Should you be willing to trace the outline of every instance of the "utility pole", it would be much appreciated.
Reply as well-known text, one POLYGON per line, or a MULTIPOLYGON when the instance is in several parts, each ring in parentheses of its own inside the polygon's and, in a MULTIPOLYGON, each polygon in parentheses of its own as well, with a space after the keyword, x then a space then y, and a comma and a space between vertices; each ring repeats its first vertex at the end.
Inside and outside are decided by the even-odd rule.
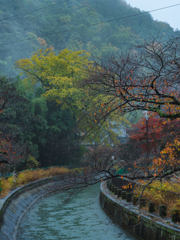
POLYGON ((146 120, 146 134, 147 148, 147 161, 149 161, 149 151, 148 138, 148 117, 149 119, 148 111, 144 111, 143 113, 146 120))

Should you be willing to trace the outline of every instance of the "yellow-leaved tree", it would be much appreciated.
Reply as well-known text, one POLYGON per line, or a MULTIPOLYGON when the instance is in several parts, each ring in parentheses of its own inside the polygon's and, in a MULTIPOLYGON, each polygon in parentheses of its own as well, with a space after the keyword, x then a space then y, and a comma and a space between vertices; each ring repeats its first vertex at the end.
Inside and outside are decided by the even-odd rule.
POLYGON ((89 59, 89 53, 83 50, 81 51, 71 51, 66 48, 58 53, 54 52, 52 48, 48 48, 46 49, 41 49, 32 54, 30 59, 27 58, 16 61, 15 65, 21 72, 20 74, 26 76, 23 80, 23 84, 27 92, 28 91, 34 92, 37 86, 41 86, 44 91, 43 96, 48 100, 53 101, 61 105, 62 109, 69 108, 73 109, 74 107, 80 109, 83 107, 83 101, 81 101, 82 94, 84 96, 84 91, 78 87, 78 82, 87 76, 87 69, 90 62, 89 59))
MULTIPOLYGON (((122 135, 122 125, 126 125, 130 123, 122 116, 111 116, 107 121, 102 124, 101 121, 99 126, 94 128, 93 126, 96 121, 96 117, 94 114, 99 106, 99 97, 89 94, 88 88, 84 89, 81 84, 82 80, 88 77, 88 70, 93 68, 92 64, 89 60, 90 54, 84 50, 78 51, 72 51, 67 49, 61 50, 58 54, 51 48, 41 49, 34 53, 32 55, 30 59, 26 58, 20 60, 15 63, 16 67, 22 72, 20 74, 26 77, 21 81, 27 91, 34 93, 36 88, 40 86, 43 88, 43 94, 40 96, 47 99, 45 100, 56 102, 63 109, 68 109, 75 114, 77 119, 81 119, 77 123, 80 135, 82 136, 88 132, 88 138, 84 142, 101 144, 103 143, 110 144, 110 142, 117 143, 117 136, 122 135), (93 114, 94 119, 90 118, 93 114), (92 129, 94 131, 88 131, 92 129)), ((110 101, 110 97, 106 95, 104 101, 110 101)))

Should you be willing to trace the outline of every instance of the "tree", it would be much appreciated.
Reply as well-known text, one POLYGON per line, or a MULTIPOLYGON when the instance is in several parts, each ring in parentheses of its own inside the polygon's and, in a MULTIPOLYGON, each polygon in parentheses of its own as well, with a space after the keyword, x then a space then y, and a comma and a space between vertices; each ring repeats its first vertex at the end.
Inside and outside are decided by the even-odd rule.
MULTIPOLYGON (((16 62, 16 67, 27 77, 20 82, 26 90, 30 93, 31 104, 31 110, 38 120, 40 116, 46 120, 47 126, 43 133, 32 140, 39 146, 40 153, 39 157, 42 166, 65 164, 69 164, 70 162, 79 161, 82 150, 79 144, 80 138, 76 124, 78 115, 86 103, 82 100, 85 95, 84 89, 78 89, 78 83, 87 76, 87 70, 89 63, 89 54, 84 51, 75 51, 75 52, 65 49, 57 54, 53 50, 52 48, 42 49, 34 53, 30 59, 22 59, 16 62), (38 141, 39 136, 43 136, 46 141, 42 142, 38 141), (79 152, 79 156, 75 157, 79 152), (74 158, 71 156, 74 153, 74 158)), ((40 131, 40 126, 37 124, 37 130, 40 131)))
MULTIPOLYGON (((172 142, 176 138, 174 137, 179 138, 180 134, 179 129, 180 124, 180 120, 178 119, 171 120, 170 122, 166 121, 165 119, 161 118, 156 114, 155 116, 150 116, 148 120, 148 131, 149 149, 150 153, 155 155, 162 150, 166 146, 167 142, 172 142)), ((140 147, 142 148, 143 152, 147 152, 147 148, 146 139, 147 135, 146 130, 146 121, 142 117, 137 124, 133 124, 130 131, 129 132, 129 138, 133 140, 140 143, 140 147)))
POLYGON ((16 166, 22 161, 25 156, 26 152, 26 144, 20 144, 15 142, 11 137, 5 136, 2 139, 2 136, 0 140, 1 144, 1 151, 2 151, 6 154, 1 155, 2 163, 8 163, 12 166, 14 171, 16 171, 16 166))
POLYGON ((117 163, 119 159, 119 156, 118 151, 110 147, 105 146, 107 147, 98 146, 96 149, 90 148, 88 152, 84 155, 84 165, 90 167, 91 171, 97 173, 101 173, 103 172, 107 174, 107 176, 111 178, 113 176, 112 169, 117 163))
POLYGON ((130 124, 125 118, 121 117, 117 118, 116 119, 110 118, 105 121, 102 125, 97 126, 90 130, 89 131, 87 130, 91 127, 91 123, 90 125, 86 124, 87 125, 83 124, 83 128, 81 125, 81 129, 85 130, 85 132, 82 133, 83 140, 83 144, 85 144, 87 146, 93 146, 95 147, 104 145, 109 146, 114 146, 118 144, 120 144, 121 140, 120 138, 123 134, 124 136, 125 126, 130 124), (88 132, 87 131, 87 136, 86 134, 86 129, 88 132))
MULTIPOLYGON (((175 127, 179 126, 180 108, 180 75, 180 44, 180 36, 176 35, 175 37, 166 39, 162 37, 153 38, 134 48, 125 53, 110 58, 100 63, 95 59, 94 65, 89 71, 89 77, 81 84, 93 95, 100 98, 96 106, 97 109, 94 110, 97 114, 90 119, 95 124, 101 124, 107 118, 113 114, 124 114, 140 110, 145 110, 158 115, 161 119, 154 119, 161 129, 157 130, 154 134, 158 134, 163 133, 159 137, 159 144, 160 154, 149 161, 142 155, 139 167, 136 162, 132 161, 133 169, 135 168, 128 177, 131 179, 139 178, 144 179, 151 179, 162 178, 179 170, 180 159, 179 161, 180 141, 179 136, 174 134, 175 127), (169 140, 162 142, 162 137, 169 137, 169 140), (167 130, 174 136, 170 138, 166 132, 167 130), (162 126, 164 123, 167 128, 166 129, 162 126), (175 125, 174 119, 177 120, 175 125)), ((125 165, 129 168, 129 160, 125 165)), ((138 138, 143 137, 142 132, 138 138)))
POLYGON ((42 133, 46 127, 46 123, 41 116, 34 116, 30 109, 30 102, 27 97, 26 94, 18 83, 18 79, 10 79, 6 77, 1 77, 0 82, 1 92, 0 97, 7 99, 6 103, 0 115, 0 149, 1 153, 0 156, 2 161, 10 164, 9 167, 18 168, 21 163, 26 161, 28 155, 30 154, 33 156, 37 157, 38 151, 36 143, 38 142, 43 142, 43 135, 42 133), (35 143, 34 138, 37 138, 35 143))
POLYGON ((16 100, 17 96, 16 92, 16 88, 14 84, 10 83, 5 76, 1 76, 0 79, 0 84, 1 88, 0 95, 0 110, 2 114, 2 110, 6 107, 5 106, 7 107, 8 104, 7 103, 10 97, 12 100, 12 97, 14 101, 16 100))
MULTIPOLYGON (((11 137, 13 133, 12 132, 13 129, 11 124, 14 119, 15 115, 16 107, 14 109, 12 108, 20 102, 22 107, 25 102, 25 104, 27 103, 25 97, 24 99, 21 92, 17 90, 17 84, 12 82, 12 79, 8 79, 7 77, 0 77, 0 85, 1 89, 0 96, 0 105, 1 103, 0 112, 1 110, 0 115, 1 122, 0 127, 1 127, 0 138, 0 161, 1 165, 2 163, 11 164, 13 161, 15 164, 15 160, 10 159, 10 155, 12 154, 13 158, 17 160, 17 157, 14 149, 16 144, 16 149, 17 148, 22 148, 18 144, 16 138, 16 143, 15 145, 10 143, 10 137, 11 137), (11 131, 11 136, 4 135, 4 133, 9 134, 11 131), (14 106, 12 106, 12 101, 14 104, 14 106), (12 119, 9 122, 8 119, 12 119), (6 130, 9 128, 8 132, 6 130), (9 125, 7 124, 10 123, 9 125), (11 153, 14 152, 13 154, 11 153)), ((17 128, 15 126, 14 130, 17 132, 17 128)))
POLYGON ((177 139, 179 139, 180 135, 179 129, 180 125, 180 121, 177 119, 172 120, 171 122, 167 122, 166 119, 160 118, 157 114, 154 116, 150 116, 148 120, 148 133, 146 127, 146 121, 142 117, 137 124, 133 124, 130 130, 128 130, 129 139, 127 143, 123 145, 119 146, 121 150, 121 155, 123 152, 123 159, 126 159, 127 165, 126 167, 129 168, 128 163, 132 166, 135 162, 146 168, 147 171, 151 170, 151 173, 153 170, 155 175, 158 171, 158 170, 163 168, 165 172, 171 169, 178 168, 180 152, 179 152, 177 139), (148 134, 148 150, 147 147, 147 132, 148 134), (174 143, 175 139, 176 141, 175 145, 174 143))
POLYGON ((99 63, 95 60, 94 67, 89 72, 89 77, 82 83, 94 92, 102 96, 106 96, 106 101, 101 101, 102 113, 99 117, 99 120, 117 110, 118 112, 125 113, 131 112, 137 110, 145 110, 157 113, 160 117, 171 119, 174 119, 180 117, 180 98, 179 92, 180 57, 179 59, 180 51, 180 37, 178 34, 176 37, 167 39, 161 38, 153 38, 149 41, 128 51, 126 54, 124 52, 116 57, 114 56, 103 62, 99 63))
POLYGON ((48 100, 57 102, 64 109, 77 110, 77 108, 82 109, 83 104, 80 100, 82 95, 82 91, 77 88, 77 82, 86 77, 86 73, 85 68, 87 68, 89 63, 89 54, 85 51, 77 51, 73 52, 67 49, 60 51, 59 54, 54 53, 52 48, 48 48, 44 50, 42 49, 34 53, 30 59, 22 59, 16 62, 16 67, 27 77, 22 81, 27 90, 34 92, 38 84, 42 87, 44 92, 42 95, 48 100))

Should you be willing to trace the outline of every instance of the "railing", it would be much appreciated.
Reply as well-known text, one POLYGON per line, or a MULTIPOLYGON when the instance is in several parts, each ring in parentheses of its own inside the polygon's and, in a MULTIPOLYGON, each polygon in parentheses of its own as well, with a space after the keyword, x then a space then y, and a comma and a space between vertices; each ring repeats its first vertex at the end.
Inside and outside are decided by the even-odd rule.
MULTIPOLYGON (((140 184, 131 182, 131 187, 124 189, 123 186, 127 186, 130 182, 127 180, 126 180, 119 178, 112 178, 112 180, 108 180, 107 182, 107 186, 110 192, 111 192, 118 197, 120 197, 128 202, 132 202, 133 205, 137 205, 138 202, 140 206, 140 208, 148 205, 148 212, 151 213, 156 212, 157 208, 159 211, 159 215, 160 217, 164 217, 167 216, 167 209, 166 205, 163 205, 155 206, 155 204, 143 196, 140 199, 140 196, 132 194, 135 187, 135 185, 142 185, 140 184)), ((180 209, 172 209, 171 212, 171 218, 172 222, 180 222, 180 209)), ((179 194, 178 196, 175 192, 163 190, 163 192, 165 192, 172 196, 170 197, 175 197, 179 198, 179 194)), ((159 190, 155 188, 153 188, 156 190, 159 190)))

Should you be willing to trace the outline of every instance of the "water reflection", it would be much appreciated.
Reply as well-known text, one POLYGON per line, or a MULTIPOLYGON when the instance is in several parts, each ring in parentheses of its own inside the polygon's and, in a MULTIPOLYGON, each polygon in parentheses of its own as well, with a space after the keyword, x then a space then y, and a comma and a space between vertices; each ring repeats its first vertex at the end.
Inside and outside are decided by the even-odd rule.
POLYGON ((133 237, 126 232, 117 225, 112 222, 111 220, 104 212, 101 208, 99 202, 99 183, 98 185, 90 187, 71 199, 68 203, 64 204, 65 203, 61 201, 65 194, 62 193, 45 198, 33 206, 30 211, 23 219, 20 227, 18 233, 17 239, 20 240, 65 240, 75 239, 92 240, 92 239, 99 240, 116 240, 114 239, 123 240, 133 240, 137 239, 133 237))

